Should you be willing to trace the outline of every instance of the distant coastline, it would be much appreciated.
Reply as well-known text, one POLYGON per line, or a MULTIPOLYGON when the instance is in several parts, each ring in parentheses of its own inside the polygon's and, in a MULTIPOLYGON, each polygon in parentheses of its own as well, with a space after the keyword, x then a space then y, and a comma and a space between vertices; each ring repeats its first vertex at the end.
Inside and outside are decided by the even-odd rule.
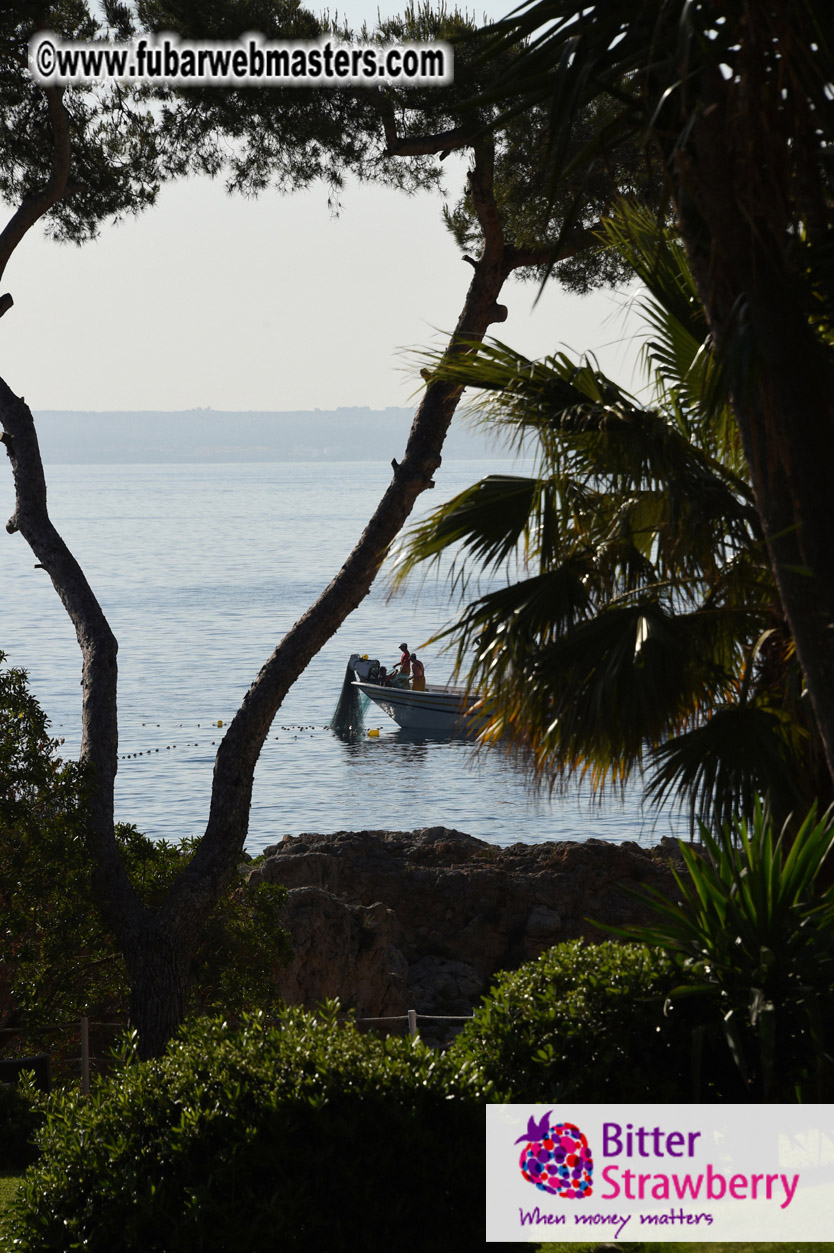
MULTIPOLYGON (((175 412, 146 411, 125 412, 39 411, 35 416, 43 459, 48 464, 212 463, 290 461, 388 461, 401 458, 414 414, 412 409, 391 407, 381 410, 359 407, 330 410, 275 412, 226 412, 204 409, 175 412)), ((484 459, 504 455, 484 437, 457 419, 443 447, 446 459, 484 459)))

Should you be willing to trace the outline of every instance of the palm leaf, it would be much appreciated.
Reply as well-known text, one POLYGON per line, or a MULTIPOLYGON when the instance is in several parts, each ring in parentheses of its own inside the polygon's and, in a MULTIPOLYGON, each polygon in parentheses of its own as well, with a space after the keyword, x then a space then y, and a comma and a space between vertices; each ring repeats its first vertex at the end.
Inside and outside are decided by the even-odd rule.
POLYGON ((646 789, 648 799, 657 806, 669 802, 688 810, 693 831, 697 823, 723 825, 732 821, 737 812, 752 812, 758 797, 768 793, 775 810, 785 818, 802 802, 802 756, 804 745, 794 723, 774 709, 752 705, 727 704, 714 709, 704 723, 681 732, 654 748, 651 755, 651 772, 646 789))
POLYGON ((493 475, 479 481, 439 508, 423 522, 409 530, 395 555, 394 580, 401 583, 420 563, 438 561, 445 552, 458 544, 463 555, 477 561, 480 568, 488 570, 506 563, 524 543, 543 505, 536 496, 548 489, 532 478, 519 476, 493 475))
POLYGON ((610 223, 612 241, 640 264, 652 287, 650 348, 658 386, 652 407, 643 405, 587 360, 575 362, 563 353, 535 362, 499 342, 474 345, 475 353, 437 367, 437 376, 480 390, 477 419, 536 457, 535 473, 527 477, 491 476, 455 498, 407 536, 397 575, 448 561, 453 589, 464 601, 461 613, 438 634, 455 654, 457 675, 482 698, 484 743, 501 740, 529 766, 534 781, 554 788, 580 776, 596 788, 621 785, 632 773, 651 770, 648 801, 688 808, 691 819, 722 823, 738 810, 751 814, 759 796, 769 791, 780 816, 797 807, 814 787, 809 725, 749 482, 739 468, 737 440, 726 405, 726 381, 715 363, 683 253, 645 212, 622 205, 610 223))

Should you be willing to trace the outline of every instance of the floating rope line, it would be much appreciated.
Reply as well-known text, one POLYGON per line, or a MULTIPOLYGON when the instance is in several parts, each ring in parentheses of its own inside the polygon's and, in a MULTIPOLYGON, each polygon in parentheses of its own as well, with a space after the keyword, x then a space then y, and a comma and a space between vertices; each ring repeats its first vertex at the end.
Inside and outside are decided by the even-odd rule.
MULTIPOLYGON (((215 738, 209 743, 204 740, 193 741, 177 736, 177 740, 173 743, 173 736, 169 730, 172 742, 143 748, 119 754, 118 761, 126 761, 172 751, 189 749, 193 747, 201 748, 216 747, 219 741, 215 738)), ((309 738, 313 738, 316 733, 330 730, 328 724, 283 724, 273 730, 291 734, 294 740, 298 739, 300 734, 307 733, 309 738)), ((190 732, 228 727, 228 721, 218 720, 208 723, 192 724, 190 732)), ((165 730, 163 725, 146 721, 141 723, 142 728, 165 730)), ((185 724, 178 724, 176 730, 190 730, 185 724)), ((282 735, 275 734, 270 738, 274 741, 281 741, 282 735)))
MULTIPOLYGON (((209 741, 202 738, 192 741, 189 737, 197 731, 204 733, 227 729, 230 720, 221 719, 193 724, 156 723, 146 718, 138 727, 135 723, 126 731, 122 727, 121 740, 146 740, 143 747, 119 753, 117 760, 122 762, 149 757, 162 753, 179 752, 196 748, 205 750, 219 746, 222 735, 209 741), (147 745, 146 732, 161 731, 159 743, 147 745)), ((280 742, 288 735, 294 741, 303 735, 313 739, 320 732, 334 733, 332 724, 298 724, 292 723, 273 726, 273 733, 265 743, 280 742)), ((66 738, 61 738, 62 754, 65 759, 78 756, 78 745, 66 744, 66 738)), ((358 738, 380 738, 382 727, 364 729, 358 738)))

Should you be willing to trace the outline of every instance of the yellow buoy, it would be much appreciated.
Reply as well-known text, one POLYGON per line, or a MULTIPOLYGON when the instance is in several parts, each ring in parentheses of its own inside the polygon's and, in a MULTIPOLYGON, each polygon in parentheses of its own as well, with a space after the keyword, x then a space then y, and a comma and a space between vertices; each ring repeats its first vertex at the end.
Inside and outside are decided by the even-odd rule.
POLYGON ((223 726, 223 722, 222 720, 218 720, 216 725, 219 727, 221 727, 223 726))
POLYGON ((379 729, 368 729, 368 737, 378 737, 380 733, 379 729))

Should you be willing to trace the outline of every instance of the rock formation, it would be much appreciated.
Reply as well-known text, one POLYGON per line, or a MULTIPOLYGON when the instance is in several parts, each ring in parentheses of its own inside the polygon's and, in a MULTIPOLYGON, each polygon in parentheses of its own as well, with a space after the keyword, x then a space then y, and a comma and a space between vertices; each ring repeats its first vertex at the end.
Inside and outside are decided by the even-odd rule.
MULTIPOLYGON (((617 925, 646 921, 651 914, 627 892, 630 886, 651 885, 668 895, 676 890, 668 864, 679 859, 676 841, 664 840, 654 849, 593 839, 497 847, 455 830, 437 827, 409 832, 369 831, 289 837, 269 848, 250 872, 250 880, 280 882, 290 890, 284 919, 296 954, 284 973, 282 991, 287 1002, 312 1006, 325 997, 336 996, 360 1018, 405 1015, 410 1007, 423 1016, 469 1015, 499 971, 517 967, 562 940, 609 938, 588 920, 617 925)), ((420 1034, 444 1038, 448 1030, 423 1017, 420 1034)))

